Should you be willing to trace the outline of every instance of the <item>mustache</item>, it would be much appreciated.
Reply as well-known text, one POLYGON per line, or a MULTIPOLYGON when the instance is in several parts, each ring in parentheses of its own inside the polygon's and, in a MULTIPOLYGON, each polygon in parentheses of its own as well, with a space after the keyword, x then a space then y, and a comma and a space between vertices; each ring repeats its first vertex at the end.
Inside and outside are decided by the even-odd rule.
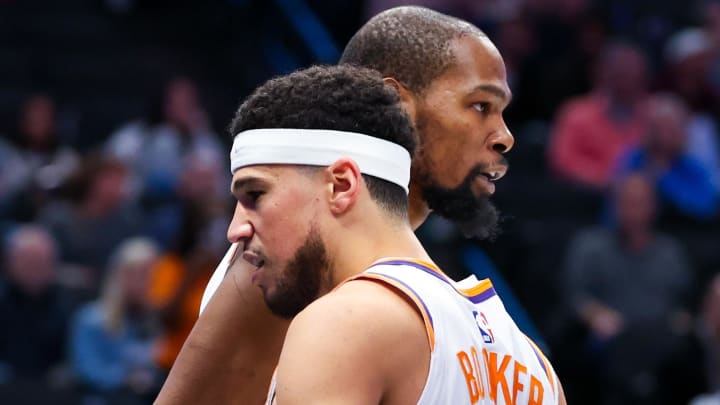
POLYGON ((503 167, 507 171, 509 168, 509 162, 507 158, 503 156, 498 160, 494 162, 488 163, 480 163, 473 167, 458 188, 470 183, 476 177, 486 172, 491 168, 499 167, 503 167))

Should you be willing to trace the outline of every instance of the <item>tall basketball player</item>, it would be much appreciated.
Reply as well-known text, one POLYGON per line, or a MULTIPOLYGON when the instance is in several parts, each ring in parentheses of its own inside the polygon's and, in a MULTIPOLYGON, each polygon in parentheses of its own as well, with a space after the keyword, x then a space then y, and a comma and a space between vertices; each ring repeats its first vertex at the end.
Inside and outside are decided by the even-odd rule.
MULTIPOLYGON (((458 223, 467 234, 486 236, 493 232, 498 216, 488 199, 494 188, 492 182, 503 176, 507 167, 502 155, 512 147, 513 139, 501 116, 510 99, 503 60, 493 44, 480 30, 466 22, 419 7, 403 7, 389 10, 373 18, 355 35, 346 48, 341 62, 378 69, 400 94, 402 106, 414 122, 420 139, 420 148, 413 161, 409 200, 409 220, 414 228, 418 227, 432 210, 458 223)), ((265 395, 265 389, 275 366, 289 322, 272 314, 263 301, 261 292, 252 285, 248 265, 234 254, 238 245, 234 244, 219 267, 214 288, 209 288, 207 306, 186 343, 156 403, 261 403, 265 395)))

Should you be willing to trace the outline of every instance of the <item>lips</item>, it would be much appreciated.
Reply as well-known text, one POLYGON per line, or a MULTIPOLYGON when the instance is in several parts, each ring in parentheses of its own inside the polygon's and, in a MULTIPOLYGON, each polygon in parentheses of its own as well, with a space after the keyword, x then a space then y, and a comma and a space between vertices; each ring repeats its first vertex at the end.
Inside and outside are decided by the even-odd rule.
POLYGON ((496 167, 489 170, 486 170, 481 173, 484 176, 490 181, 496 181, 500 179, 505 175, 507 171, 507 167, 496 167))
POLYGON ((255 267, 251 272, 251 278, 253 283, 259 283, 258 279, 262 269, 265 264, 265 261, 263 257, 255 252, 247 250, 242 253, 242 257, 245 261, 255 267))
POLYGON ((250 251, 244 251, 242 254, 242 258, 249 263, 258 268, 263 266, 264 264, 264 259, 261 258, 257 253, 250 251))
POLYGON ((473 181, 473 188, 476 188, 476 192, 478 192, 482 194, 491 195, 495 192, 495 185, 491 181, 490 177, 484 174, 482 174, 475 177, 473 181))

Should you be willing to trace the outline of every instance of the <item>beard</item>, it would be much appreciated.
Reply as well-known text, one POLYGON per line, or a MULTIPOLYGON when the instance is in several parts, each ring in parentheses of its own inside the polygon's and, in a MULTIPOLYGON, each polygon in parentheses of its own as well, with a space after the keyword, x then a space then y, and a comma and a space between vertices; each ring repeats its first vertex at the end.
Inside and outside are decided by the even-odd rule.
POLYGON ((499 232, 500 214, 487 195, 477 196, 473 193, 471 186, 475 177, 483 174, 485 166, 481 164, 474 167, 468 174, 460 185, 454 188, 441 187, 428 171, 419 170, 416 174, 421 188, 423 198, 431 210, 453 223, 458 227, 465 237, 474 237, 491 240, 495 238, 499 232))
POLYGON ((264 297, 266 304, 273 314, 286 319, 291 319, 311 303, 318 298, 329 281, 329 273, 330 265, 325 246, 316 227, 313 225, 305 242, 296 252, 281 274, 275 286, 274 292, 264 291, 264 297))

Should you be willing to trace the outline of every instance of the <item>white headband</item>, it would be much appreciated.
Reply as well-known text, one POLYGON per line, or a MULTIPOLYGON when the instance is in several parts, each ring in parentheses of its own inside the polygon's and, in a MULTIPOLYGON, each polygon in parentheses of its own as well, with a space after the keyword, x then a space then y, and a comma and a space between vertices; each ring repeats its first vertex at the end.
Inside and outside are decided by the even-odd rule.
POLYGON ((270 128, 243 131, 236 135, 231 151, 231 173, 245 166, 260 164, 290 164, 320 166, 328 166, 344 156, 356 162, 361 172, 400 185, 407 193, 410 176, 411 157, 407 150, 395 143, 359 133, 329 130, 307 129, 270 128))

